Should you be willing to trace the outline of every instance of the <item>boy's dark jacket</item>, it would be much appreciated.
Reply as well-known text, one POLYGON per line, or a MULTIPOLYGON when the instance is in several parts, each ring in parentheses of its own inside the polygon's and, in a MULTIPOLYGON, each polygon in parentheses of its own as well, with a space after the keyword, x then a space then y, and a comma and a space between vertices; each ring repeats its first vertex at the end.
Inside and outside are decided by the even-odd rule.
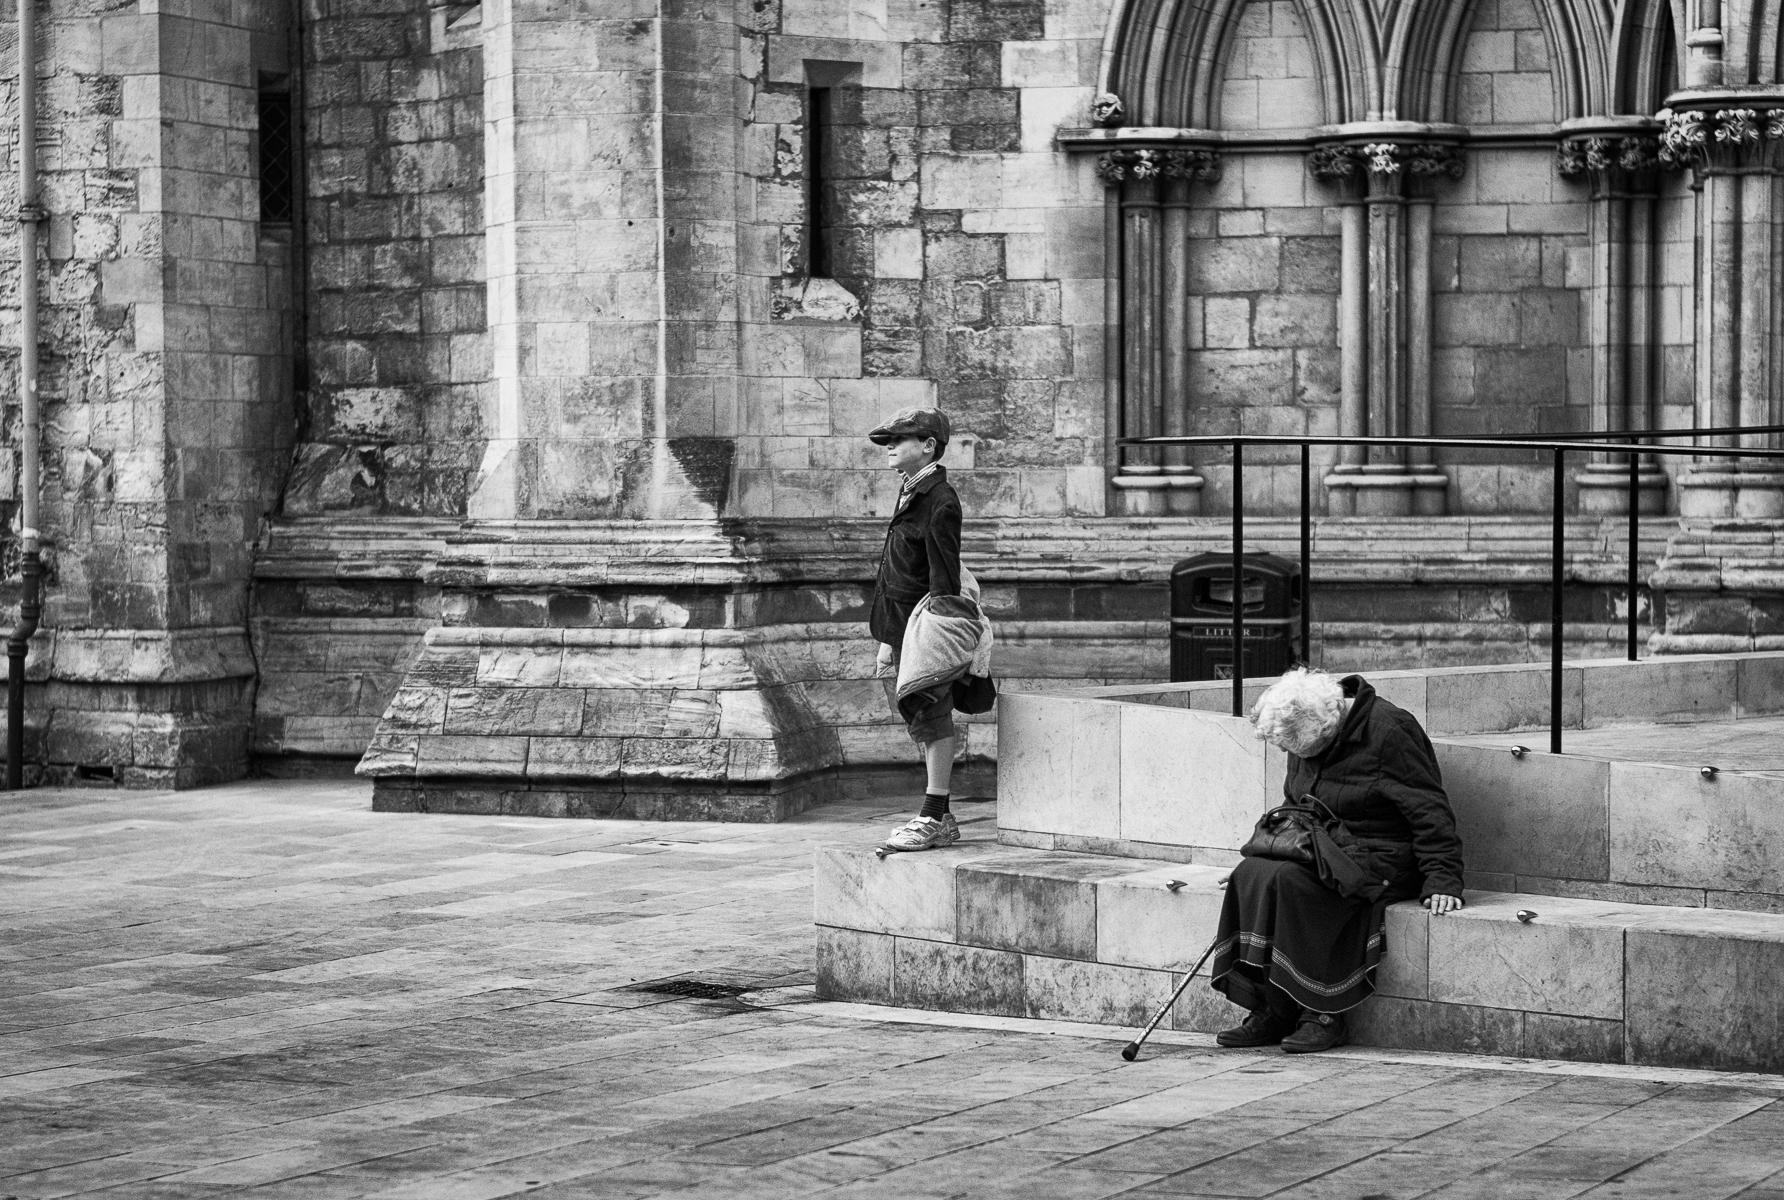
POLYGON ((1462 848, 1432 745, 1414 716, 1379 696, 1361 676, 1350 675, 1339 683, 1354 701, 1332 745, 1311 760, 1289 754, 1284 793, 1291 804, 1309 792, 1325 803, 1372 852, 1383 877, 1391 880, 1390 898, 1444 894, 1460 897, 1463 892, 1462 848))
POLYGON ((873 638, 896 648, 901 647, 911 610, 925 595, 952 596, 960 594, 960 549, 962 514, 958 496, 947 480, 945 468, 940 467, 920 481, 890 520, 870 610, 869 625, 873 638))

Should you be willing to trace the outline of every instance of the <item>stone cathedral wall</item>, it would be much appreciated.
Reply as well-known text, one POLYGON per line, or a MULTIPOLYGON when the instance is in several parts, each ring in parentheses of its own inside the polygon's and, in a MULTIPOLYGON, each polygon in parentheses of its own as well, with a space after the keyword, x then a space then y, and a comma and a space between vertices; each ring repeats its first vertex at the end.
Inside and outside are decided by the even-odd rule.
MULTIPOLYGON (((938 403, 956 420, 947 463, 969 514, 967 553, 1003 632, 1000 672, 1015 687, 1156 680, 1166 672, 1166 575, 1174 560, 1225 544, 1235 476, 1225 448, 1154 454, 1115 445, 1133 434, 1533 433, 1765 420, 1783 412, 1766 282, 1781 210, 1741 153, 1775 174, 1779 69, 1745 0, 1724 6, 1726 30, 1673 29, 1675 6, 1632 0, 1613 16, 1579 0, 1503 0, 1370 8, 1407 35, 1364 65, 1336 59, 1362 0, 346 0, 52 1, 43 7, 44 333, 49 610, 33 652, 32 753, 48 778, 188 783, 245 769, 343 769, 373 745, 385 781, 506 779, 592 781, 721 777, 734 759, 764 786, 911 757, 866 670, 865 609, 879 533, 897 484, 864 434, 895 408, 938 403), (268 217, 263 132, 281 94, 294 114, 291 211, 268 217), (724 665, 680 672, 689 645, 723 646, 724 665), (1109 87, 1126 90, 1126 118, 1100 120, 1094 102, 1109 87), (1662 116, 1672 97, 1700 108, 1707 126, 1662 116), (564 694, 510 696, 515 679, 564 694)), ((1315 641, 1332 666, 1514 660, 1542 654, 1549 464, 1534 457, 1451 450, 1408 465, 1315 450, 1313 495, 1321 515, 1315 641), (1419 491, 1397 518, 1358 499, 1396 469, 1419 491)), ((1657 629, 1648 588, 1624 595, 1609 463, 1567 476, 1576 650, 1607 649, 1632 605, 1657 629)), ((1665 556, 1674 516, 1771 519, 1784 476, 1703 475, 1685 506, 1682 465, 1643 466, 1644 573, 1665 556)), ((1701 536, 1666 579, 1738 593, 1724 620, 1680 620, 1668 637, 1770 638, 1769 571, 1724 571, 1750 544, 1739 532, 1701 536)), ((1255 548, 1294 550, 1295 452, 1252 448, 1243 477, 1255 548)), ((0 256, 0 335, 17 320, 18 263, 0 256)), ((991 726, 977 725, 966 753, 994 758, 991 726)))

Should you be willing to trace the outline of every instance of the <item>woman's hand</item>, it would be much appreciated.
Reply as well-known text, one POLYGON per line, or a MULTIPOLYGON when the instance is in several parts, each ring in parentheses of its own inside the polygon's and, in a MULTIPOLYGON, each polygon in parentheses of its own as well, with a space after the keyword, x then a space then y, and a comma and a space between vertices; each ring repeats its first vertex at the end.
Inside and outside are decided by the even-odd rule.
POLYGON ((890 673, 893 662, 893 648, 890 644, 879 643, 876 659, 876 675, 884 676, 890 673))
POLYGON ((1434 915, 1441 915, 1459 910, 1465 905, 1462 897, 1445 894, 1433 894, 1422 901, 1423 905, 1434 915))

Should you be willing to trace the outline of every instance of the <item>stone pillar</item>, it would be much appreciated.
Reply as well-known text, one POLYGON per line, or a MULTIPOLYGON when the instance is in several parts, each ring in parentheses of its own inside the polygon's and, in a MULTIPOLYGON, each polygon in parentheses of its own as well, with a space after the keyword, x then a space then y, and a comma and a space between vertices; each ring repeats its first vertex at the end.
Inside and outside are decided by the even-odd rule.
MULTIPOLYGON (((1605 432, 1654 428, 1657 420, 1654 274, 1659 140, 1646 118, 1594 121, 1589 131, 1579 127, 1558 146, 1557 167, 1563 178, 1585 177, 1591 188, 1593 276, 1588 298, 1592 355, 1591 428, 1605 432)), ((1629 508, 1628 463, 1623 455, 1597 454, 1575 472, 1581 512, 1607 515, 1626 514, 1629 508)), ((1638 457, 1637 511, 1651 515, 1665 512, 1667 477, 1650 454, 1638 457)))
MULTIPOLYGON (((47 212, 40 261, 24 266, 25 285, 41 288, 42 525, 46 565, 43 623, 29 648, 25 777, 27 784, 113 783, 133 787, 191 787, 245 775, 256 669, 248 634, 249 579, 259 521, 276 500, 293 428, 292 313, 293 221, 263 207, 257 148, 260 79, 290 74, 290 14, 286 6, 110 6, 103 11, 43 4, 38 202, 47 212)), ((0 533, 0 602, 16 603, 17 543, 0 533)), ((16 345, 19 265, 14 259, 0 315, 16 345)), ((0 199, 10 221, 20 201, 9 168, 0 199)))
MULTIPOLYGON (((1340 433, 1356 436, 1422 436, 1430 433, 1430 248, 1432 200, 1424 182, 1437 176, 1460 177, 1464 165, 1456 147, 1424 141, 1370 141, 1321 146, 1310 155, 1309 166, 1316 178, 1345 186, 1350 194, 1342 223, 1341 352, 1343 356, 1340 433)), ((1335 515, 1434 515, 1444 512, 1448 478, 1427 456, 1399 447, 1348 448, 1326 480, 1329 509, 1335 515)))
POLYGON ((713 22, 588 20, 572 8, 490 0, 482 7, 489 327, 492 360, 484 423, 487 440, 467 508, 472 519, 555 518, 715 518, 729 469, 729 442, 718 442, 719 379, 735 380, 737 339, 713 332, 736 318, 735 212, 730 180, 736 169, 736 119, 711 115, 711 72, 731 70, 737 30, 713 22), (655 112, 636 102, 641 94, 661 101, 655 112))
MULTIPOLYGON (((1188 388, 1189 309, 1188 212, 1192 184, 1219 178, 1219 159, 1213 151, 1136 149, 1111 152, 1100 157, 1096 170, 1118 199, 1120 217, 1112 228, 1111 260, 1119 263, 1120 354, 1111 358, 1109 370, 1119 372, 1118 424, 1110 430, 1112 439, 1189 433, 1190 398, 1188 388)), ((1120 515, 1197 514, 1204 481, 1184 450, 1125 447, 1114 458, 1114 511, 1120 515)))
MULTIPOLYGON (((1691 166, 1700 186, 1697 296, 1699 321, 1696 420, 1699 425, 1718 428, 1784 422, 1784 390, 1778 379, 1776 273, 1780 243, 1775 200, 1779 182, 1780 147, 1784 145, 1784 93, 1760 97, 1743 94, 1694 97, 1692 108, 1669 112, 1662 136, 1662 158, 1670 164, 1691 166)), ((1738 464, 1727 460, 1705 460, 1692 466, 1679 482, 1679 513, 1688 518, 1763 518, 1784 516, 1784 472, 1769 463, 1738 464)), ((1751 434, 1739 437, 1740 445, 1778 446, 1776 435, 1751 434)), ((1732 445, 1737 439, 1726 435, 1714 439, 1717 444, 1732 445)))

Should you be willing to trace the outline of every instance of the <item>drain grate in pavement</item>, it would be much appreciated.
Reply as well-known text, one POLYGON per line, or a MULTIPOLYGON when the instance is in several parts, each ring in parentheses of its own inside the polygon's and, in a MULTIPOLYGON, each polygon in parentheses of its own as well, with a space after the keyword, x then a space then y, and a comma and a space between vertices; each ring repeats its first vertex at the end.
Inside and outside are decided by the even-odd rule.
POLYGON ((613 990, 617 991, 636 992, 702 999, 731 999, 755 989, 749 986, 682 977, 635 984, 613 990))

